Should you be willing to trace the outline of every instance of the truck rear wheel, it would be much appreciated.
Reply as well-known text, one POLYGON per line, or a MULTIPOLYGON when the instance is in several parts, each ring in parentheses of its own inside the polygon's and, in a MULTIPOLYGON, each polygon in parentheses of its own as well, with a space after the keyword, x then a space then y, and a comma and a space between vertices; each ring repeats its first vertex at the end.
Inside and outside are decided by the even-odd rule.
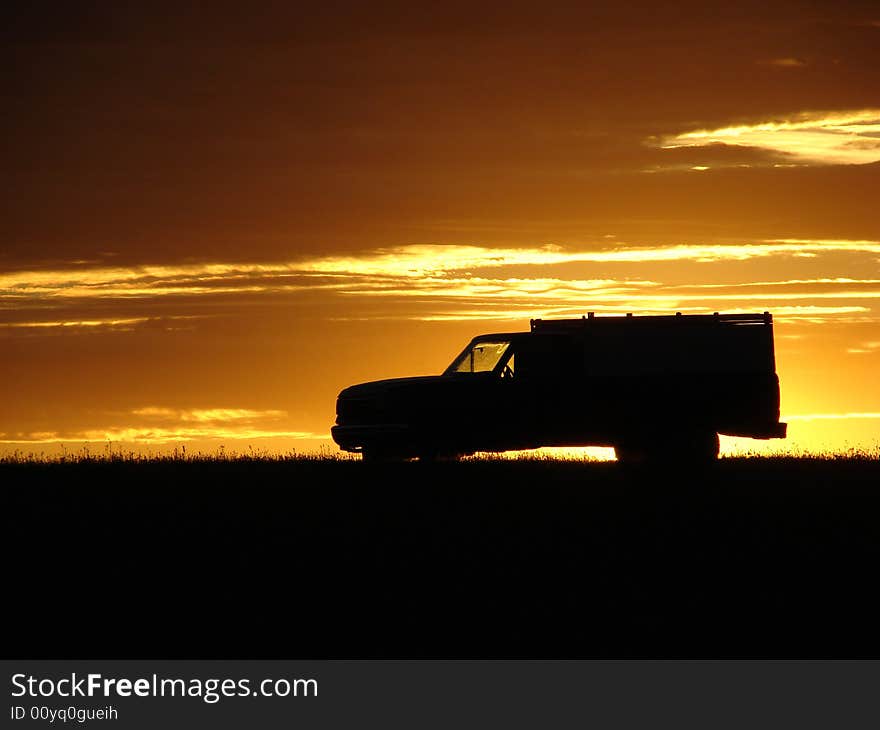
POLYGON ((714 432, 698 432, 691 434, 684 434, 679 444, 678 449, 681 453, 682 459, 689 462, 706 463, 712 463, 718 458, 720 447, 718 434, 714 432))
POLYGON ((659 436, 643 436, 623 441, 615 445, 615 452, 617 460, 625 464, 662 464, 666 463, 687 464, 702 464, 715 462, 719 453, 719 441, 717 433, 697 431, 659 436))
POLYGON ((454 461, 458 461, 461 455, 452 451, 444 451, 430 450, 426 449, 419 452, 418 457, 419 462, 424 463, 433 463, 454 461))

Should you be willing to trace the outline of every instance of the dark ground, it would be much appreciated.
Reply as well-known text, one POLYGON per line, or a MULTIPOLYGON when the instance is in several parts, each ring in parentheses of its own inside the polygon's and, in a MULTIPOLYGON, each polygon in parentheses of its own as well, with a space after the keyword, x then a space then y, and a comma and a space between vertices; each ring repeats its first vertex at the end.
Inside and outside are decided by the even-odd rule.
POLYGON ((733 459, 702 472, 626 471, 614 463, 496 461, 382 466, 330 461, 99 462, 71 464, 0 464, 5 541, 4 602, 7 629, 3 652, 10 658, 737 657, 880 657, 880 460, 733 459))

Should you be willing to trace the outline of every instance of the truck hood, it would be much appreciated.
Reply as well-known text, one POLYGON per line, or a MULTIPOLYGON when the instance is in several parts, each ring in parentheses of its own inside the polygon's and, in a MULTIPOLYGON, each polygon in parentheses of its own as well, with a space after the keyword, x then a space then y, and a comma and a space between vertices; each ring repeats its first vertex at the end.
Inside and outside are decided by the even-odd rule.
POLYGON ((423 376, 387 379, 367 382, 351 386, 341 391, 338 399, 349 399, 372 398, 402 391, 419 390, 438 386, 442 383, 448 382, 451 378, 444 376, 437 375, 433 376, 423 376))

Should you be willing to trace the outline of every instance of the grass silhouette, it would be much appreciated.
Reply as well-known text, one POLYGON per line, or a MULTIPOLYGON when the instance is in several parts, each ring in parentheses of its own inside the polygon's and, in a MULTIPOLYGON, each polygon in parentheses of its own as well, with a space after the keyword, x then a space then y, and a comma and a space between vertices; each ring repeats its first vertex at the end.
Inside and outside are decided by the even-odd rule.
MULTIPOLYGON (((161 463, 259 462, 276 463, 334 463, 360 461, 360 456, 324 446, 314 451, 295 451, 280 452, 248 446, 245 451, 227 450, 223 445, 211 452, 187 450, 185 445, 175 447, 171 452, 154 452, 119 448, 108 442, 99 452, 85 446, 68 452, 63 446, 61 454, 16 450, 0 456, 0 464, 39 464, 124 463, 140 464, 161 463)), ((799 462, 850 461, 880 461, 880 443, 871 448, 851 447, 841 451, 828 451, 789 450, 776 455, 767 455, 757 451, 720 457, 724 461, 755 459, 768 461, 795 460, 799 462)), ((508 453, 482 453, 455 460, 463 463, 495 461, 535 462, 551 464, 564 463, 593 463, 600 461, 588 455, 567 455, 561 456, 539 451, 524 451, 508 453)))
POLYGON ((10 627, 7 653, 13 657, 300 657, 719 657, 726 656, 863 657, 880 655, 876 618, 880 605, 874 574, 880 561, 880 463, 876 451, 804 456, 723 458, 709 468, 625 468, 614 462, 552 459, 532 454, 517 458, 479 457, 459 462, 372 464, 337 454, 192 453, 183 450, 167 455, 80 451, 56 457, 20 453, 0 460, 10 627))

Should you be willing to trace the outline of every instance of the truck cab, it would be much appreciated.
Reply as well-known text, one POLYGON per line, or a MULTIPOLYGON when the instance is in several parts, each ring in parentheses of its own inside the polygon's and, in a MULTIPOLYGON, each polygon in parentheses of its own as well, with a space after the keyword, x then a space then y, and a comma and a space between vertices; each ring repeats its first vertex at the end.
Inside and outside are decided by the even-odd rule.
POLYGON ((711 460, 718 455, 718 433, 764 439, 785 437, 786 425, 779 422, 779 382, 776 374, 771 314, 752 315, 588 316, 566 320, 532 320, 529 332, 483 334, 474 338, 440 375, 375 381, 345 388, 337 399, 337 420, 330 433, 343 450, 362 454, 367 460, 450 457, 478 452, 529 449, 544 446, 612 446, 623 461, 655 461, 664 459, 711 460))

